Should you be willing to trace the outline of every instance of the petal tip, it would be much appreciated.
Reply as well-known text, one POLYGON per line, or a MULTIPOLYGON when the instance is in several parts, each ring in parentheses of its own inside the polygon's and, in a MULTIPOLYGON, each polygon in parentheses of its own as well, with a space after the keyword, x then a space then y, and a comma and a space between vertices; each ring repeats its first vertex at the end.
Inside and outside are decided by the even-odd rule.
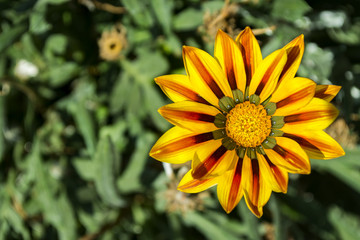
POLYGON ((182 48, 183 52, 188 52, 193 51, 198 48, 190 46, 183 45, 182 48))
POLYGON ((222 202, 221 200, 220 203, 224 211, 228 214, 230 214, 236 206, 238 204, 233 204, 227 203, 227 204, 222 202))
POLYGON ((157 110, 160 115, 162 115, 163 111, 164 113, 164 107, 166 106, 163 106, 161 107, 157 110))
POLYGON ((151 149, 150 153, 149 151, 149 156, 155 159, 157 159, 155 157, 156 153, 157 152, 152 150, 154 149, 151 149))
POLYGON ((178 191, 185 192, 183 188, 183 185, 179 186, 181 185, 178 185, 177 188, 178 191))
POLYGON ((225 33, 222 29, 218 29, 217 34, 221 34, 225 33))
POLYGON ((299 41, 304 42, 304 34, 302 34, 298 36, 297 39, 299 41))
POLYGON ((246 32, 250 31, 251 32, 252 32, 251 28, 248 26, 246 26, 244 30, 246 32))
POLYGON ((161 76, 156 77, 154 79, 155 83, 159 85, 161 81, 161 76))
POLYGON ((341 157, 345 155, 346 154, 343 148, 339 149, 342 151, 339 151, 338 156, 339 157, 341 157))
POLYGON ((233 209, 229 210, 231 209, 225 209, 224 207, 225 212, 228 214, 230 214, 233 209))
POLYGON ((184 57, 187 52, 188 54, 188 50, 189 51, 191 47, 189 46, 183 45, 182 48, 182 53, 184 57))

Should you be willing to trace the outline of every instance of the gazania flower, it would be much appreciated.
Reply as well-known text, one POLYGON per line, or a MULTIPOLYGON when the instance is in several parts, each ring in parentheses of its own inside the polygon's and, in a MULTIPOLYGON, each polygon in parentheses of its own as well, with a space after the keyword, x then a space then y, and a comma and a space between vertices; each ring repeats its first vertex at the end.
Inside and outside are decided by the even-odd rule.
POLYGON ((99 54, 102 59, 111 61, 116 60, 120 57, 120 54, 125 45, 126 45, 125 30, 120 24, 119 26, 113 27, 110 31, 106 31, 106 29, 102 34, 100 40, 98 41, 99 49, 99 54))
POLYGON ((183 57, 187 75, 168 75, 155 78, 156 82, 174 103, 165 106, 159 109, 160 114, 175 126, 169 130, 156 142, 150 153, 153 158, 165 162, 179 164, 191 160, 191 169, 182 179, 177 188, 181 191, 192 193, 199 192, 217 184, 217 196, 226 213, 230 213, 243 197, 251 211, 258 217, 262 216, 264 206, 269 199, 272 191, 286 193, 288 184, 288 173, 310 174, 310 158, 319 159, 329 159, 344 155, 344 151, 338 143, 323 131, 334 121, 339 111, 329 102, 339 91, 341 87, 329 85, 317 85, 310 79, 295 76, 304 51, 303 34, 296 38, 285 46, 263 59, 258 43, 250 28, 245 28, 235 41, 219 29, 216 37, 214 58, 202 50, 187 46, 183 46, 183 57))

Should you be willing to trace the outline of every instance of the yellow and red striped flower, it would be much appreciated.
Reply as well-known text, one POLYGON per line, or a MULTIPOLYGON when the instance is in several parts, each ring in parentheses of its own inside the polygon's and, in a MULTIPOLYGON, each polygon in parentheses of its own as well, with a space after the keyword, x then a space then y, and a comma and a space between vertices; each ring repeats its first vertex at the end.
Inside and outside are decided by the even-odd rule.
POLYGON ((173 102, 159 109, 160 114, 175 126, 169 130, 156 142, 150 153, 152 157, 160 161, 177 164, 192 161, 191 169, 179 183, 178 190, 195 194, 217 184, 217 196, 226 213, 230 213, 243 197, 251 211, 258 217, 262 216, 263 207, 269 199, 272 191, 287 193, 288 173, 309 174, 311 169, 309 158, 320 159, 329 159, 344 155, 344 151, 336 141, 323 131, 327 127, 338 117, 338 110, 329 102, 340 90, 340 86, 326 85, 318 85, 310 79, 295 76, 303 55, 304 47, 303 34, 296 38, 285 46, 263 59, 259 45, 250 28, 245 28, 234 41, 220 29, 216 37, 214 57, 198 48, 183 46, 183 58, 187 75, 169 75, 157 77, 155 81, 173 102))

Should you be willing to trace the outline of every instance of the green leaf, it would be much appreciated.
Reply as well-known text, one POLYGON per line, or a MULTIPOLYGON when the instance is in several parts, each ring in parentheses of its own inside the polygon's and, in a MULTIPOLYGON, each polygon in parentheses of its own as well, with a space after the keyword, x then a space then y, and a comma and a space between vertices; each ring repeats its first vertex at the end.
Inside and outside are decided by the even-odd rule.
POLYGON ((202 11, 192 8, 188 8, 175 15, 174 18, 173 22, 174 28, 175 30, 184 31, 193 30, 195 29, 203 23, 203 15, 202 11))
POLYGON ((63 54, 66 49, 67 43, 67 39, 65 35, 59 34, 52 34, 47 40, 44 49, 44 55, 49 59, 53 59, 54 57, 54 56, 63 54))
POLYGON ((93 161, 89 159, 78 158, 74 158, 72 161, 72 162, 78 173, 84 180, 93 181, 98 171, 93 161))
POLYGON ((163 131, 167 130, 170 126, 170 124, 158 113, 157 108, 158 110, 161 106, 165 105, 165 103, 163 99, 152 85, 146 84, 145 86, 144 84, 145 90, 144 95, 145 107, 147 108, 151 118, 153 122, 158 128, 159 129, 163 131))
POLYGON ((344 182, 355 190, 360 193, 360 184, 359 186, 360 178, 359 172, 360 166, 360 161, 358 161, 360 154, 360 149, 357 148, 352 150, 347 150, 345 156, 339 158, 328 160, 311 160, 311 165, 315 168, 321 171, 326 171, 330 173, 339 178, 339 180, 344 182))
POLYGON ((159 23, 160 23, 163 29, 165 34, 167 34, 167 35, 171 33, 171 27, 172 11, 173 3, 172 1, 164 0, 152 0, 151 3, 151 5, 154 11, 159 23))
POLYGON ((154 135, 148 132, 144 132, 141 137, 137 139, 136 144, 135 151, 131 157, 130 161, 128 165, 123 173, 119 179, 117 183, 119 188, 122 193, 127 193, 142 190, 143 186, 144 186, 141 181, 141 175, 144 170, 146 163, 149 158, 148 156, 150 148, 153 143, 155 139, 154 135))
POLYGON ((84 211, 85 210, 79 209, 78 213, 80 222, 83 224, 89 234, 90 233, 96 232, 108 223, 116 222, 115 221, 119 214, 119 210, 114 208, 112 209, 104 209, 103 205, 98 205, 94 204, 91 212, 86 212, 84 211))
POLYGON ((104 138, 108 136, 109 136, 112 142, 118 151, 122 151, 125 147, 128 142, 128 138, 124 135, 127 130, 128 125, 125 121, 119 120, 119 121, 112 125, 105 126, 101 128, 100 133, 100 138, 104 138))
MULTIPOLYGON (((5 98, 4 96, 0 96, 0 129, 6 129, 5 124, 6 116, 5 111, 5 98)), ((0 163, 2 162, 4 153, 5 151, 5 142, 3 130, 0 134, 0 163)))
POLYGON ((320 48, 317 44, 313 43, 308 43, 305 49, 304 55, 301 64, 297 73, 300 76, 307 77, 313 80, 319 84, 328 84, 330 75, 333 69, 333 64, 334 54, 329 50, 320 48))
POLYGON ((280 19, 286 20, 291 22, 296 20, 302 17, 305 13, 312 9, 311 8, 304 0, 275 0, 275 1, 272 6, 272 16, 276 17, 280 19))
POLYGON ((140 27, 147 28, 151 27, 153 24, 153 18, 149 11, 149 6, 148 1, 140 0, 122 0, 122 3, 132 17, 133 21, 140 27))
POLYGON ((85 103, 81 102, 76 102, 69 106, 69 107, 72 114, 74 118, 75 122, 76 125, 84 139, 88 151, 90 155, 94 154, 95 151, 96 141, 94 121, 93 118, 90 113, 85 107, 85 103))
POLYGON ((8 29, 7 29, 0 34, 0 52, 7 48, 11 45, 24 33, 27 28, 27 26, 23 24, 22 24, 18 26, 14 26, 8 29))
POLYGON ((152 41, 152 35, 150 31, 146 29, 144 29, 132 28, 128 30, 128 38, 131 39, 132 39, 132 43, 135 44, 140 43, 138 44, 143 44, 144 42, 148 42, 152 41))
POLYGON ((67 62, 60 65, 54 65, 50 66, 49 73, 49 78, 50 76, 49 82, 50 86, 55 87, 59 87, 65 84, 71 80, 78 74, 80 69, 76 63, 72 62, 67 62))
POLYGON ((248 234, 248 226, 243 222, 238 221, 240 220, 234 219, 229 217, 229 215, 221 215, 217 212, 213 211, 207 211, 207 218, 214 223, 219 226, 224 230, 232 234, 237 236, 246 235, 248 234))
POLYGON ((347 213, 338 207, 332 207, 329 211, 329 212, 328 216, 330 221, 338 233, 340 238, 338 239, 347 240, 356 240, 360 239, 360 221, 358 216, 354 214, 347 213))
POLYGON ((37 7, 42 7, 47 5, 50 4, 56 5, 65 3, 66 2, 71 1, 69 0, 41 0, 37 1, 37 2, 35 6, 35 9, 39 8, 37 7))
POLYGON ((116 176, 120 169, 114 166, 118 166, 120 161, 118 153, 115 149, 116 148, 111 140, 110 136, 104 136, 99 140, 96 152, 93 159, 95 168, 97 172, 95 176, 95 185, 98 192, 103 201, 104 202, 114 207, 120 207, 124 205, 124 202, 120 196, 117 190, 115 182, 116 176))
MULTIPOLYGON (((45 14, 46 14, 46 6, 44 5, 38 5, 40 6, 36 7, 36 11, 33 11, 30 16, 30 24, 29 28, 30 32, 36 34, 40 34, 45 32, 51 29, 52 25, 47 22, 45 14)), ((43 1, 38 1, 41 2, 43 1)))
POLYGON ((358 45, 360 42, 360 21, 358 21, 349 28, 350 29, 344 30, 340 28, 331 28, 329 29, 329 33, 330 37, 336 41, 341 42, 339 43, 344 43, 348 45, 358 45))
POLYGON ((279 206, 277 198, 278 197, 273 195, 275 194, 273 194, 270 199, 269 202, 269 207, 272 213, 273 218, 273 222, 275 229, 275 235, 277 240, 285 240, 286 238, 286 234, 284 224, 285 226, 279 206))
MULTIPOLYGON (((76 224, 75 220, 71 203, 68 199, 64 192, 63 191, 60 195, 56 197, 53 202, 52 208, 53 210, 55 208, 54 213, 49 214, 49 219, 55 226, 59 233, 59 237, 61 240, 74 239, 75 239, 76 235, 76 224), (55 207, 54 206, 55 204, 56 208, 55 207)), ((48 208, 47 212, 50 212, 48 208)))
POLYGON ((109 102, 110 100, 110 112, 113 114, 119 113, 125 107, 129 100, 132 94, 129 90, 134 83, 131 81, 129 75, 125 72, 121 74, 120 74, 117 79, 115 84, 113 87, 111 92, 109 102))
POLYGON ((15 232, 22 236, 23 239, 30 239, 30 235, 25 225, 22 217, 14 208, 15 204, 13 204, 16 198, 17 202, 21 200, 22 196, 21 195, 16 188, 16 174, 14 170, 11 170, 8 174, 7 183, 4 189, 1 185, 0 196, 0 203, 1 201, 0 210, 0 219, 4 219, 4 221, 8 222, 15 232))
POLYGON ((172 54, 176 56, 177 57, 181 57, 182 51, 182 44, 180 40, 175 34, 171 33, 172 34, 169 34, 165 40, 164 39, 163 45, 165 52, 169 53, 167 54, 172 54))
POLYGON ((225 1, 212 0, 214 1, 210 1, 204 2, 202 3, 202 7, 204 10, 205 11, 209 11, 210 13, 214 13, 218 12, 223 8, 225 3, 223 2, 225 1))
MULTIPOLYGON (((134 65, 134 69, 131 73, 140 83, 147 82, 151 81, 156 77, 163 74, 168 70, 169 64, 169 63, 165 57, 158 51, 152 51, 148 49, 144 48, 139 48, 137 51, 139 55, 139 58, 134 62, 130 64, 134 65)), ((133 69, 128 69, 131 70, 133 69)))
POLYGON ((256 218, 248 208, 245 202, 245 199, 243 199, 239 204, 237 207, 237 209, 239 213, 244 221, 244 224, 247 228, 247 234, 250 239, 259 240, 261 239, 261 237, 259 233, 259 222, 258 218, 256 218))
POLYGON ((217 224, 216 224, 212 221, 210 221, 206 215, 201 214, 194 211, 188 211, 184 217, 184 221, 186 225, 194 227, 200 231, 207 239, 211 239, 216 240, 221 239, 225 239, 229 240, 234 239, 234 240, 239 238, 232 235, 227 231, 217 224))
POLYGON ((76 226, 72 207, 66 195, 65 191, 61 191, 57 193, 58 188, 59 190, 58 182, 56 182, 54 178, 50 176, 48 167, 43 163, 40 152, 40 142, 35 138, 34 143, 32 150, 34 155, 33 159, 33 163, 36 170, 36 180, 34 190, 35 201, 37 201, 38 206, 41 208, 44 215, 45 222, 52 224, 58 231, 59 235, 59 239, 63 240, 70 239, 75 239, 76 226))

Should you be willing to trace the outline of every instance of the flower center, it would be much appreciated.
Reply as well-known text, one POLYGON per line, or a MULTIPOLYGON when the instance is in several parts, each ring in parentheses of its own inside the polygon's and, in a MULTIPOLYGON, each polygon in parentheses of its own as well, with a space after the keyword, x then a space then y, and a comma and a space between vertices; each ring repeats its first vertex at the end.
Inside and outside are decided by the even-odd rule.
POLYGON ((237 104, 227 115, 226 128, 227 135, 235 141, 239 145, 243 147, 255 147, 261 145, 261 144, 271 132, 271 116, 268 116, 266 111, 262 105, 256 105, 247 101, 242 103, 237 104))

